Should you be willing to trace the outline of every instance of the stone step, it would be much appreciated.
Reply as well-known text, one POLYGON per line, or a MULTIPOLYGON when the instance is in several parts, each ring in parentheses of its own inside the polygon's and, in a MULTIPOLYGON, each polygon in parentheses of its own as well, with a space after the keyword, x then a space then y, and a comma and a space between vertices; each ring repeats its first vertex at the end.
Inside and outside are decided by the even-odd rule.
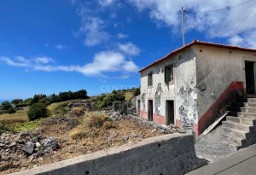
POLYGON ((237 151, 238 150, 245 147, 249 146, 256 143, 256 133, 246 133, 246 139, 242 139, 241 141, 241 145, 237 147, 237 151))
POLYGON ((230 116, 237 116, 239 115, 237 114, 242 112, 237 112, 231 111, 227 114, 230 116))
POLYGON ((247 98, 247 101, 250 102, 256 102, 256 98, 247 98))
POLYGON ((256 113, 240 112, 237 112, 238 117, 247 117, 256 118, 256 113))
POLYGON ((227 116, 226 119, 226 121, 232 121, 230 122, 240 123, 244 124, 251 125, 255 124, 256 126, 256 118, 254 122, 254 120, 251 119, 253 118, 245 118, 241 117, 227 116))
POLYGON ((250 131, 250 126, 252 125, 250 125, 239 123, 234 122, 230 121, 222 121, 222 125, 225 127, 232 129, 241 131, 248 132, 250 131))
MULTIPOLYGON (((245 102, 244 105, 244 107, 255 107, 256 109, 256 102, 245 102)), ((243 107, 242 105, 241 107, 243 107)))
POLYGON ((256 113, 256 108, 254 107, 241 107, 240 110, 241 108, 241 112, 255 113, 256 113))
POLYGON ((241 140, 246 139, 246 132, 241 131, 225 127, 223 127, 223 131, 224 131, 222 134, 223 136, 227 138, 231 141, 233 142, 238 146, 242 145, 242 144, 241 140))

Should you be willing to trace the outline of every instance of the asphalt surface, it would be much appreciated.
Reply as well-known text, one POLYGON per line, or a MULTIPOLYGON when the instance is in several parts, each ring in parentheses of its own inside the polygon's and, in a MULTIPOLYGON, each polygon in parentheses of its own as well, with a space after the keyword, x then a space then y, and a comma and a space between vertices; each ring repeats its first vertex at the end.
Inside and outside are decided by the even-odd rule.
POLYGON ((188 173, 188 175, 256 175, 256 144, 244 149, 224 158, 210 164, 188 173))

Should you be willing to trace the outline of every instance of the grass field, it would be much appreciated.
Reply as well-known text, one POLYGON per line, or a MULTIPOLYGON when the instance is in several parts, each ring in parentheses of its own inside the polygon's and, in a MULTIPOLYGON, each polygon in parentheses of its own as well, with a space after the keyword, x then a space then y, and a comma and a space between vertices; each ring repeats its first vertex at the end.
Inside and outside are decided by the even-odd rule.
POLYGON ((29 108, 27 107, 22 110, 18 110, 16 113, 12 114, 0 114, 0 121, 3 120, 19 120, 28 121, 28 118, 27 113, 29 108))

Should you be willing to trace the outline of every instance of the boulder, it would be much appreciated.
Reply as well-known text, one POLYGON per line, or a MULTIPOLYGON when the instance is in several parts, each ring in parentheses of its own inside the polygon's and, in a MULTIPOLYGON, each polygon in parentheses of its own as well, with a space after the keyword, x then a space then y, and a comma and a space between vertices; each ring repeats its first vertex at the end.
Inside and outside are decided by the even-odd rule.
POLYGON ((30 142, 28 142, 23 146, 22 150, 28 154, 32 154, 34 152, 35 144, 35 143, 28 141, 30 142))

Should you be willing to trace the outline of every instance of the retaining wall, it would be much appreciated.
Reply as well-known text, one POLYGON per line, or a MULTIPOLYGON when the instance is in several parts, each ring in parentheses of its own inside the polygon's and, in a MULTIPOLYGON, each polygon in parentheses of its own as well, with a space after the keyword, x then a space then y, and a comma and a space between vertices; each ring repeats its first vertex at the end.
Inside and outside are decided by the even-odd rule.
POLYGON ((47 175, 179 175, 190 171, 197 165, 197 159, 195 155, 193 136, 175 133, 176 134, 164 135, 146 139, 136 144, 130 145, 125 145, 105 151, 101 151, 62 161, 51 164, 44 165, 36 168, 12 174, 13 175, 30 175, 34 174, 47 175))

